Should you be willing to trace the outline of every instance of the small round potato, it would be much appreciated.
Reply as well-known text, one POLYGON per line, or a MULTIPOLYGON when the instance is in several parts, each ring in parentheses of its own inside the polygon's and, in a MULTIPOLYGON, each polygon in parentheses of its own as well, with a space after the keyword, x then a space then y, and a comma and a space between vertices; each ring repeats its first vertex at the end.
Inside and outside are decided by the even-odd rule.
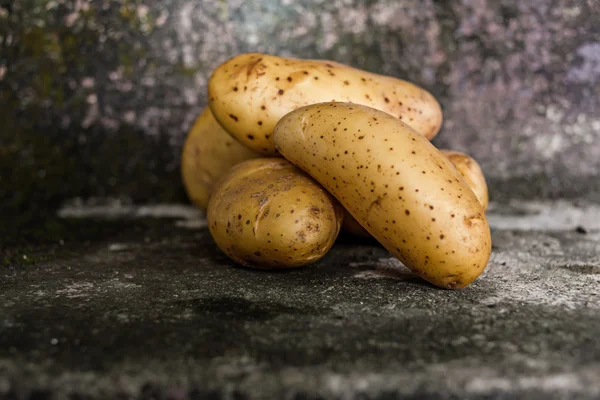
POLYGON ((491 251, 491 236, 484 210, 477 198, 448 159, 423 136, 395 117, 373 108, 349 103, 321 103, 300 108, 284 116, 274 129, 274 138, 277 149, 283 156, 308 173, 338 199, 369 233, 416 274, 435 285, 445 288, 459 288, 471 284, 486 267, 491 251))
POLYGON ((418 132, 430 139, 436 135, 442 123, 442 112, 439 103, 429 92, 409 82, 396 78, 371 73, 331 61, 284 58, 265 54, 249 53, 233 57, 216 68, 208 83, 209 104, 216 118, 230 134, 250 148, 265 155, 277 155, 272 136, 274 128, 279 119, 292 110, 310 104, 333 101, 350 102, 370 106, 402 119, 418 132))
MULTIPOLYGON (((484 210, 487 210, 488 202, 488 190, 484 175, 478 163, 471 157, 466 154, 457 151, 440 149, 440 151, 453 165, 461 175, 465 181, 476 195, 484 210)), ((362 227, 346 210, 343 223, 343 229, 357 236, 366 237, 371 237, 367 230, 362 227)))
POLYGON ((198 207, 205 210, 214 184, 232 167, 240 162, 261 156, 235 140, 220 126, 213 116, 208 106, 198 117, 189 132, 182 151, 181 168, 183 183, 189 198, 198 207))
POLYGON ((488 190, 484 174, 477 161, 468 155, 457 151, 441 149, 441 153, 448 158, 475 194, 484 209, 487 210, 489 198, 488 195, 488 190))
POLYGON ((323 257, 332 246, 339 232, 343 218, 343 209, 333 197, 304 172, 282 158, 263 158, 244 162, 233 167, 217 185, 209 201, 207 219, 212 236, 220 249, 237 263, 250 267, 264 269, 277 269, 297 267, 312 263, 323 257))

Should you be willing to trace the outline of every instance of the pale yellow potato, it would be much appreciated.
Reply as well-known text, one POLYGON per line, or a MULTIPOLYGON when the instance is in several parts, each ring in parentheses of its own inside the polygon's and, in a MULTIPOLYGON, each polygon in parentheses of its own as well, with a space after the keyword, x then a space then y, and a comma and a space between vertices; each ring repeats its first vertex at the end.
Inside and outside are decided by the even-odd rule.
POLYGON ((396 78, 370 73, 331 61, 293 59, 255 53, 248 53, 233 57, 216 68, 208 83, 209 104, 216 118, 230 134, 253 150, 268 155, 276 155, 272 134, 278 120, 292 110, 310 104, 334 101, 362 104, 384 111, 407 122, 417 131, 430 139, 436 135, 442 123, 442 112, 439 103, 429 92, 409 82, 396 78))
POLYGON ((189 132, 182 151, 181 162, 181 170, 184 186, 190 200, 198 207, 204 210, 207 206, 210 194, 214 185, 230 168, 239 163, 246 160, 259 157, 260 155, 244 146, 229 135, 214 118, 208 106, 197 118, 189 132))
POLYGON ((488 194, 488 190, 484 174, 480 166, 475 159, 464 153, 452 150, 440 149, 441 153, 448 158, 475 194, 485 211, 487 210, 489 199, 488 194))
POLYGON ((423 136, 395 117, 372 108, 348 103, 323 103, 300 108, 284 116, 275 128, 274 137, 278 151, 286 158, 307 172, 337 198, 344 207, 377 240, 416 274, 435 285, 446 288, 458 288, 470 285, 481 273, 487 264, 491 249, 491 236, 484 210, 475 195, 448 159, 423 136))
POLYGON ((286 160, 281 158, 262 158, 244 162, 233 167, 214 189, 209 201, 207 216, 210 233, 221 250, 237 263, 250 267, 264 269, 277 269, 297 267, 312 263, 323 257, 330 249, 338 235, 343 218, 343 208, 332 196, 309 176, 286 160))
MULTIPOLYGON (((488 202, 488 191, 485 177, 478 163, 471 157, 466 154, 457 151, 440 149, 440 152, 447 157, 460 174, 471 189, 476 195, 484 210, 487 210, 488 202)), ((346 210, 343 223, 343 229, 355 235, 363 237, 369 237, 371 236, 346 210)))

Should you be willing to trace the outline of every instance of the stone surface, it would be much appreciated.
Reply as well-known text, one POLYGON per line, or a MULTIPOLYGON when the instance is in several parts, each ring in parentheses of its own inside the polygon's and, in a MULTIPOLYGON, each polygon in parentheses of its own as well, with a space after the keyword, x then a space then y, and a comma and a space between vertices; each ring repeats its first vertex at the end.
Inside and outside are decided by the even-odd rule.
POLYGON ((255 51, 307 58, 329 58, 372 71, 402 77, 422 85, 438 96, 447 118, 436 145, 470 152, 481 162, 497 197, 598 197, 600 162, 600 120, 597 112, 600 87, 600 2, 596 0, 475 1, 395 0, 206 1, 176 0, 137 2, 125 0, 106 1, 20 0, 0 2, 0 199, 16 210, 35 208, 54 208, 68 196, 119 196, 137 201, 184 201, 178 170, 180 148, 190 123, 205 104, 206 81, 214 67, 236 53, 255 51))
POLYGON ((179 399, 222 398, 355 399, 422 398, 472 399, 509 398, 535 399, 598 398, 600 369, 600 300, 597 290, 600 274, 600 208, 591 202, 493 204, 489 215, 493 228, 493 253, 484 275, 469 288, 455 291, 439 290, 413 277, 381 247, 343 237, 323 260, 312 266, 291 271, 270 273, 239 268, 216 249, 198 212, 181 206, 149 206, 140 208, 119 204, 73 204, 61 210, 56 236, 40 239, 37 245, 12 242, 0 267, 0 399, 98 399, 102 398, 179 399))

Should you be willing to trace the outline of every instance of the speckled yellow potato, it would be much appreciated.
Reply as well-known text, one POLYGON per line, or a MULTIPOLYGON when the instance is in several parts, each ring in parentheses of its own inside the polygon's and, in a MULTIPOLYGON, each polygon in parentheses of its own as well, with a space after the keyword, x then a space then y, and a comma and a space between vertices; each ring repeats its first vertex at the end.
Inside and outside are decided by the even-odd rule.
POLYGON ((409 82, 396 78, 370 73, 331 61, 294 59, 254 53, 248 53, 233 57, 216 68, 208 83, 209 104, 216 118, 229 133, 250 148, 265 155, 276 155, 272 134, 278 120, 292 110, 310 104, 334 101, 362 104, 381 110, 403 120, 424 136, 431 139, 439 131, 442 121, 442 112, 439 104, 429 92, 409 82))
MULTIPOLYGON (((439 150, 454 166, 477 197, 484 210, 487 210, 488 202, 488 191, 486 181, 483 173, 478 163, 471 157, 466 154, 457 151, 441 149, 439 150)), ((343 229, 355 235, 363 237, 369 237, 371 236, 346 210, 343 223, 343 229)))
POLYGON ((337 198, 340 202, 369 232, 376 239, 416 274, 435 285, 445 288, 458 288, 470 285, 481 273, 487 264, 491 249, 491 237, 484 210, 474 194, 448 159, 423 136, 395 117, 372 108, 348 103, 323 103, 300 108, 284 116, 273 131, 276 148, 286 158, 307 172, 337 198))
POLYGON ((339 232, 343 218, 343 209, 337 201, 308 175, 282 158, 263 158, 244 162, 232 168, 226 176, 219 182, 209 200, 207 219, 211 234, 220 249, 236 262, 245 266, 263 269, 276 269, 297 267, 312 263, 323 257, 332 246, 339 232))
POLYGON ((441 153, 448 158, 475 194, 484 209, 487 210, 489 199, 488 194, 488 190, 484 174, 481 168, 475 159, 464 153, 456 151, 441 149, 441 153))
POLYGON ((181 166, 182 179, 189 198, 195 205, 204 210, 207 206, 209 197, 213 186, 230 168, 239 163, 246 160, 261 156, 241 144, 231 137, 219 124, 214 118, 208 106, 197 118, 189 132, 182 151, 181 166))

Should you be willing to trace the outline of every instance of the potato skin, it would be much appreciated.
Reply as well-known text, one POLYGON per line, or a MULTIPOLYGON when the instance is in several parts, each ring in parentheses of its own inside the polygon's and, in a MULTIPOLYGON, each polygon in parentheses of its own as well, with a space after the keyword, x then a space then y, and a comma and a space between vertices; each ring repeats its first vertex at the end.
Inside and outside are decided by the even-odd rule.
POLYGON ((396 78, 370 73, 335 62, 322 60, 304 60, 280 57, 256 53, 248 53, 233 57, 216 68, 208 83, 209 104, 216 118, 230 134, 250 148, 265 155, 277 155, 272 138, 273 129, 280 118, 292 110, 310 104, 333 101, 348 102, 366 105, 386 112, 407 122, 416 130, 430 139, 436 135, 442 123, 442 112, 439 103, 429 92, 409 82, 396 78))
MULTIPOLYGON (((440 152, 451 162, 477 197, 484 210, 487 210, 488 204, 488 191, 485 177, 478 163, 471 157, 464 153, 451 150, 440 149, 440 152)), ((357 236, 366 237, 372 237, 346 210, 343 225, 343 229, 357 236)))
POLYGON ((475 159, 464 153, 452 150, 440 149, 441 153, 448 158, 475 194, 484 209, 487 210, 489 201, 488 190, 484 174, 481 168, 475 159))
POLYGON ((211 234, 220 249, 236 262, 245 266, 262 269, 279 269, 297 267, 312 263, 323 257, 330 249, 338 235, 343 217, 343 208, 333 197, 304 172, 282 158, 262 158, 244 162, 233 167, 216 187, 209 201, 207 220, 211 234))
POLYGON ((450 162, 427 139, 393 116, 369 107, 346 103, 323 103, 300 108, 284 116, 275 128, 274 137, 277 148, 284 157, 307 172, 333 194, 369 233, 416 274, 435 285, 445 288, 459 288, 469 285, 479 276, 487 264, 491 250, 491 236, 484 210, 474 194, 450 162))
POLYGON ((207 106, 198 116, 189 132, 182 151, 181 162, 181 173, 185 189, 191 201, 199 208, 205 210, 207 206, 209 197, 213 187, 220 178, 233 166, 243 161, 261 156, 238 142, 233 138, 221 127, 207 106))

